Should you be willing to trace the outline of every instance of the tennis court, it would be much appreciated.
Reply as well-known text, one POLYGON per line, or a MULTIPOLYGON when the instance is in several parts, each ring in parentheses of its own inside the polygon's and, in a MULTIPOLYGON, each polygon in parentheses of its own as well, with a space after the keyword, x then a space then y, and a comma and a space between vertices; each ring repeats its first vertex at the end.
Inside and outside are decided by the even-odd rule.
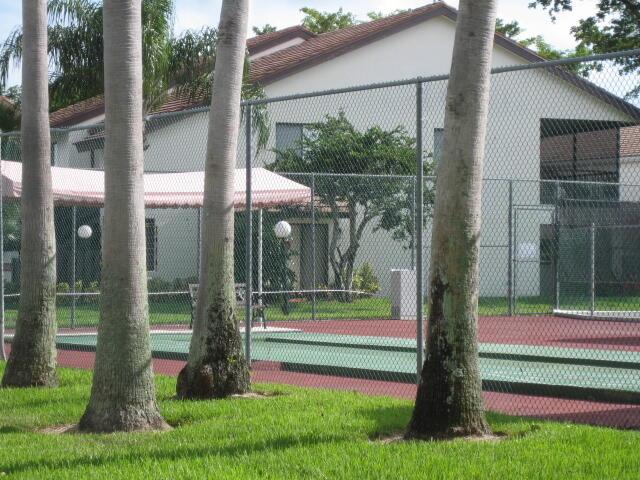
MULTIPOLYGON (((480 357, 484 391, 640 405, 640 324, 622 323, 613 328, 611 322, 593 321, 546 316, 532 317, 484 317, 480 319, 480 357)), ((313 322, 307 321, 276 322, 266 331, 256 327, 252 332, 252 359, 257 370, 264 365, 284 371, 377 381, 412 383, 416 382, 416 355, 415 322, 392 320, 338 320, 313 322)), ((152 331, 152 348, 155 359, 186 360, 190 338, 189 330, 164 328, 152 331)), ((95 331, 87 331, 80 333, 64 333, 58 336, 58 347, 63 350, 94 351, 96 339, 95 331)))

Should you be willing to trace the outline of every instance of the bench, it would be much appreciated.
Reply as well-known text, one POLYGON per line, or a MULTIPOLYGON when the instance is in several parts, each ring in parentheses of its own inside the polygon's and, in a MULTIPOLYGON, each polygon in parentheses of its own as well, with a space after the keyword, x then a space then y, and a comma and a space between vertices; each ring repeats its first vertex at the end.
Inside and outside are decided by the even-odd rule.
MULTIPOLYGON (((191 308, 190 328, 192 329, 194 320, 197 300, 197 296, 199 284, 188 284, 191 308)), ((243 307, 245 305, 246 293, 246 285, 243 283, 237 283, 235 286, 235 293, 236 301, 239 307, 243 307)), ((258 317, 261 319, 262 326, 266 328, 266 318, 265 307, 260 300, 257 305, 251 305, 254 313, 253 318, 258 317)))

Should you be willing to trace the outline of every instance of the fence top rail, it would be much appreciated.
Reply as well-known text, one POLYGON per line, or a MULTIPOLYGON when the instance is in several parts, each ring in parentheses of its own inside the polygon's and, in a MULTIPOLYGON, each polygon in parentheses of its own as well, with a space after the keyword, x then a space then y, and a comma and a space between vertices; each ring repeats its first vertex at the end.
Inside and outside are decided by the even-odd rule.
MULTIPOLYGON (((307 177, 334 177, 367 178, 384 178, 399 179, 414 180, 417 175, 372 174, 342 173, 320 172, 276 172, 280 175, 284 176, 307 177)), ((433 178, 435 181, 435 177, 424 176, 425 179, 433 178)))
MULTIPOLYGON (((425 83, 448 80, 450 74, 442 74, 430 76, 413 78, 332 89, 265 98, 245 100, 241 102, 241 106, 262 105, 287 101, 349 93, 425 83)), ((536 69, 546 69, 587 62, 604 61, 627 57, 640 56, 640 48, 630 50, 571 58, 534 62, 493 68, 490 73, 497 74, 536 69)), ((169 117, 209 112, 209 105, 180 111, 152 114, 145 117, 146 122, 169 117)), ((51 127, 51 133, 63 133, 94 128, 103 124, 97 124, 73 126, 67 127, 51 127)), ((0 137, 14 136, 19 135, 20 131, 4 132, 0 131, 0 137)))

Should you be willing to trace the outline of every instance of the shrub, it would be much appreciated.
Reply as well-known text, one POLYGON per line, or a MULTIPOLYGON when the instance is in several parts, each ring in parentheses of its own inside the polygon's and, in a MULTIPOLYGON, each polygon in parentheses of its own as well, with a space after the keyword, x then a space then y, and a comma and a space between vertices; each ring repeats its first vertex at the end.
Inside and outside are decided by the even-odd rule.
POLYGON ((192 276, 192 277, 180 278, 175 278, 173 281, 173 290, 176 291, 184 292, 188 291, 188 284, 198 284, 198 276, 192 276))
POLYGON ((57 293, 69 293, 71 289, 70 288, 69 284, 66 282, 61 282, 57 284, 56 289, 57 293))
POLYGON ((356 272, 353 279, 353 289, 365 292, 368 294, 376 294, 379 290, 379 281, 370 264, 365 262, 361 266, 356 272))
POLYGON ((148 292, 155 292, 172 291, 172 283, 161 278, 148 278, 148 292))

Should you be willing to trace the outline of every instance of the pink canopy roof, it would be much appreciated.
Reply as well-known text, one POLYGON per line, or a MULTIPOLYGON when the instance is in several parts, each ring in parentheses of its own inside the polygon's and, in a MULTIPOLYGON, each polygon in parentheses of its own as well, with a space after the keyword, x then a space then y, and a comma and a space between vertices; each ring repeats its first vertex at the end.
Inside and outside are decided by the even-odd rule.
MULTIPOLYGON (((149 208, 189 208, 202 207, 203 201, 204 171, 173 173, 150 173, 144 175, 145 195, 145 205, 149 208)), ((104 171, 57 167, 51 167, 54 202, 59 205, 94 206, 99 207, 104 205, 104 171)), ((252 168, 252 201, 254 208, 263 208, 286 205, 301 205, 310 202, 310 188, 262 168, 252 168)), ((3 197, 16 199, 21 197, 22 185, 21 181, 22 163, 2 160, 1 165, 3 197)), ((237 210, 245 207, 246 169, 235 169, 235 192, 234 205, 237 210)))

